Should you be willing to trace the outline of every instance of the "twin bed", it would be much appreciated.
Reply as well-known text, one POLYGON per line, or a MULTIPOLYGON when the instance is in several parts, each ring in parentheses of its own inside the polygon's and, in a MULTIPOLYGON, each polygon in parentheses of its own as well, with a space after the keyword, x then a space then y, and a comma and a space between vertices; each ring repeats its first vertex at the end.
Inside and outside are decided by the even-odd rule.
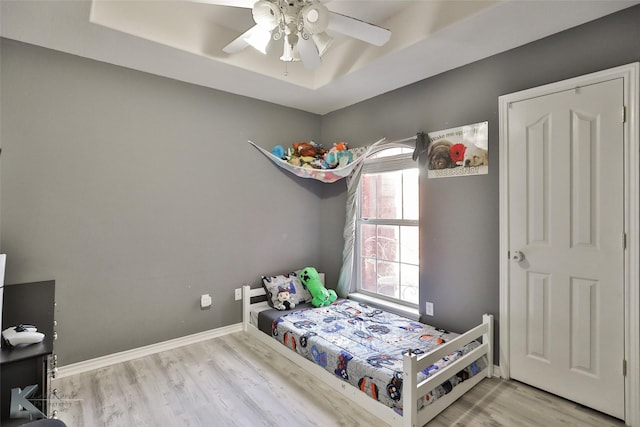
POLYGON ((417 427, 425 424, 484 378, 492 376, 493 316, 484 314, 481 324, 463 334, 456 334, 411 320, 350 299, 339 299, 328 306, 315 308, 309 304, 299 304, 290 310, 282 311, 272 308, 267 301, 271 295, 262 287, 253 289, 249 286, 243 286, 243 330, 303 368, 351 400, 391 425, 417 427))

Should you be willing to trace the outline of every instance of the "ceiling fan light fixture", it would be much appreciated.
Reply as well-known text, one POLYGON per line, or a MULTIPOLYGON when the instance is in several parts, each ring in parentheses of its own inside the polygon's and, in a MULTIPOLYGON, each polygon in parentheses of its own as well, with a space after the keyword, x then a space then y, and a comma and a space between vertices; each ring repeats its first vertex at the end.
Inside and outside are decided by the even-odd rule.
POLYGON ((293 46, 292 53, 292 62, 297 62, 301 61, 301 56, 299 52, 298 46, 296 45, 297 46, 293 46))
POLYGON ((318 34, 312 34, 312 38, 318 50, 318 54, 321 56, 326 52, 331 45, 334 39, 325 32, 322 32, 318 34))
POLYGON ((257 25, 268 30, 272 30, 279 25, 280 19, 280 10, 275 4, 265 0, 259 0, 253 5, 252 11, 253 19, 257 25))
POLYGON ((251 46, 262 53, 262 54, 266 54, 267 47, 271 39, 271 31, 266 30, 254 32, 248 36, 243 39, 251 46))
POLYGON ((324 32, 328 26, 329 20, 329 11, 322 3, 314 3, 303 7, 300 13, 303 23, 303 27, 308 34, 318 34, 324 32))
MULTIPOLYGON (((253 4, 251 8, 255 25, 223 48, 224 53, 236 53, 249 45, 266 55, 272 40, 283 46, 281 61, 303 61, 306 68, 313 69, 319 67, 322 63, 321 58, 332 45, 333 39, 325 30, 354 38, 376 46, 383 46, 390 38, 391 34, 389 30, 340 13, 332 12, 319 0, 250 0, 242 0, 253 4)), ((222 0, 190 0, 216 3, 222 0)), ((238 7, 248 8, 251 6, 238 4, 238 7)))
POLYGON ((297 48, 297 44, 299 39, 296 34, 287 34, 284 39, 284 44, 283 53, 280 59, 285 62, 289 62, 300 61, 301 59, 297 48))

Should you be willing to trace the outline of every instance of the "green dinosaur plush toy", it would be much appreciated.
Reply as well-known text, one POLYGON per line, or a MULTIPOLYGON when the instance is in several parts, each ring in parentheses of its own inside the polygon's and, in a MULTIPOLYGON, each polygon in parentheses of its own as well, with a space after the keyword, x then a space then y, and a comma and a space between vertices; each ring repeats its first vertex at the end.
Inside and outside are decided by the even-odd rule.
POLYGON ((299 276, 302 283, 306 286, 312 297, 312 301, 311 302, 314 307, 327 306, 337 299, 337 296, 334 290, 326 289, 319 279, 319 275, 316 269, 312 267, 306 267, 301 271, 299 276))

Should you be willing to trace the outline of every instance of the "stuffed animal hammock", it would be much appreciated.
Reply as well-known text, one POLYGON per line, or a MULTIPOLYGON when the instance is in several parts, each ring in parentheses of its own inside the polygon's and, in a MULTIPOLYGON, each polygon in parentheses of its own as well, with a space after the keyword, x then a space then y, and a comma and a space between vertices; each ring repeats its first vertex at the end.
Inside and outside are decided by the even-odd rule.
POLYGON ((318 169, 293 165, 282 159, 274 155, 270 152, 260 147, 251 141, 247 141, 256 148, 279 167, 301 178, 311 178, 326 183, 332 183, 337 181, 350 175, 360 162, 364 160, 371 149, 378 144, 384 141, 383 138, 370 146, 362 147, 358 147, 350 150, 353 154, 353 161, 344 166, 328 169, 318 169))

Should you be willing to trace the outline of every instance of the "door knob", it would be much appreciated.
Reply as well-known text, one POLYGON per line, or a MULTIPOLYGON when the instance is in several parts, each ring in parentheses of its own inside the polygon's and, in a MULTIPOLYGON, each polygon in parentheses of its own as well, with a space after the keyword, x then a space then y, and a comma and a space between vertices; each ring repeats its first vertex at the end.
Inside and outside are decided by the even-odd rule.
POLYGON ((524 253, 521 252, 521 251, 515 250, 517 251, 514 251, 512 256, 512 260, 519 262, 523 261, 525 258, 524 253))

